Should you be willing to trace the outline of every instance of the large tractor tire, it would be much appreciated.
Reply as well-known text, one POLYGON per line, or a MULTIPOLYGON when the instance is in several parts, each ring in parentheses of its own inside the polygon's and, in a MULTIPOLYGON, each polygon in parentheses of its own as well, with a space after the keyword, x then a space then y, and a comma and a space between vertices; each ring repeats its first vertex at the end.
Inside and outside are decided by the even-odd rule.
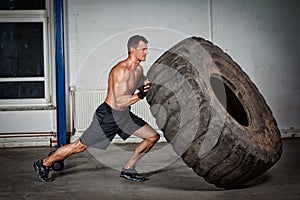
POLYGON ((268 105, 254 84, 236 62, 219 48, 210 42, 198 37, 191 37, 180 42, 164 53, 150 68, 147 75, 151 84, 147 97, 147 101, 150 106, 151 113, 155 117, 158 127, 162 130, 167 141, 172 144, 174 150, 195 173, 202 177, 208 182, 220 187, 227 188, 239 187, 250 180, 255 178, 265 172, 279 160, 282 152, 282 145, 277 124, 268 105))

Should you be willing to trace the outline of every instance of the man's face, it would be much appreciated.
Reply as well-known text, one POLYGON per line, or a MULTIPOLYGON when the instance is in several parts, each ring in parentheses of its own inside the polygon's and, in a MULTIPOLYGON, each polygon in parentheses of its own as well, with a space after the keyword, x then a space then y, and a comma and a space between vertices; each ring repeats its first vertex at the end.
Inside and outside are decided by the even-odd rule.
POLYGON ((135 50, 135 52, 136 58, 140 60, 140 61, 144 61, 146 60, 146 56, 148 53, 148 49, 147 44, 142 41, 139 41, 139 45, 135 50))

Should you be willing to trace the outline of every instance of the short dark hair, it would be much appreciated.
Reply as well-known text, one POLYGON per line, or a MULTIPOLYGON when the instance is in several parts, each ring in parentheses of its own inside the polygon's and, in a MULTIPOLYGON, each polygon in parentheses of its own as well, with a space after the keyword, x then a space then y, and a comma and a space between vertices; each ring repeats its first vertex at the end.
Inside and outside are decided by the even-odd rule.
POLYGON ((136 49, 138 47, 139 43, 139 41, 142 41, 147 44, 148 42, 148 40, 144 37, 139 35, 135 35, 131 37, 130 37, 128 41, 127 46, 128 54, 130 54, 130 48, 132 47, 136 49))

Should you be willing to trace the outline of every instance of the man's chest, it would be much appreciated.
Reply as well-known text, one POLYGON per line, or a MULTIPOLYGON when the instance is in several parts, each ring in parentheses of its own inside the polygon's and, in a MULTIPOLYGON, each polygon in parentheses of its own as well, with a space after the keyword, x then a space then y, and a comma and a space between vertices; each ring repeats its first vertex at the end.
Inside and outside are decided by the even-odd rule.
POLYGON ((132 91, 133 93, 137 88, 138 86, 139 88, 139 84, 142 74, 140 70, 134 70, 130 71, 130 73, 129 78, 127 83, 128 85, 128 89, 132 91))

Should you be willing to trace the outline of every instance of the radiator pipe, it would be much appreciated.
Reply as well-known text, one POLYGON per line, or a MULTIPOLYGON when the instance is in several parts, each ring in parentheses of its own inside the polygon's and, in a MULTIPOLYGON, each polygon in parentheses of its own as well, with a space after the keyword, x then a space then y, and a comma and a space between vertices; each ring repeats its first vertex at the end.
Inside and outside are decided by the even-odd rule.
POLYGON ((76 86, 71 86, 70 85, 69 90, 71 97, 71 133, 70 137, 74 135, 75 135, 76 131, 75 126, 75 98, 76 86))

